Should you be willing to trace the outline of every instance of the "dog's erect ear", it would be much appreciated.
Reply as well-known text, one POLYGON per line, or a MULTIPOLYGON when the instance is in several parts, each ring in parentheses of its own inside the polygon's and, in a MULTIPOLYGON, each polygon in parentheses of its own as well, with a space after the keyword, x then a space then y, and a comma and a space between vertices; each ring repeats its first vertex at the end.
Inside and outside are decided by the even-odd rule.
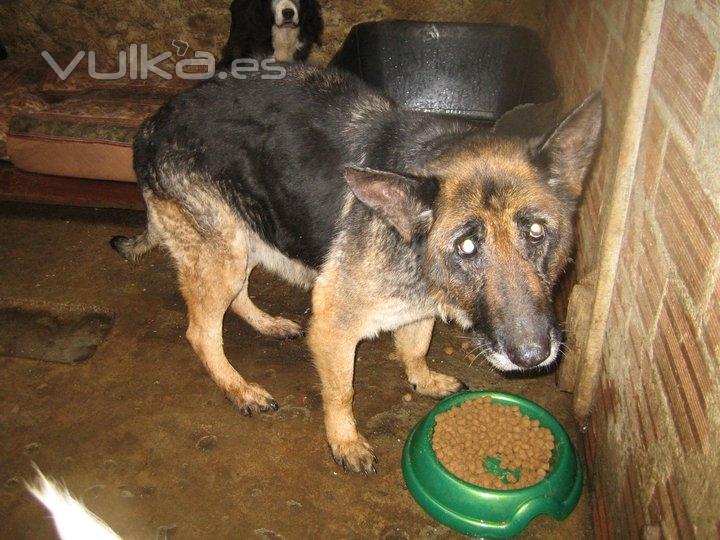
POLYGON ((404 240, 409 241, 429 231, 433 221, 433 203, 438 191, 437 180, 403 176, 394 173, 350 167, 345 170, 346 181, 353 193, 361 202, 388 221, 400 234, 404 240))
POLYGON ((582 192, 583 182, 597 149, 601 133, 603 110, 602 100, 599 93, 593 93, 587 98, 574 110, 552 131, 538 143, 533 143, 532 154, 549 167, 551 175, 550 182, 553 187, 560 188, 564 193, 574 199, 578 199, 582 192))

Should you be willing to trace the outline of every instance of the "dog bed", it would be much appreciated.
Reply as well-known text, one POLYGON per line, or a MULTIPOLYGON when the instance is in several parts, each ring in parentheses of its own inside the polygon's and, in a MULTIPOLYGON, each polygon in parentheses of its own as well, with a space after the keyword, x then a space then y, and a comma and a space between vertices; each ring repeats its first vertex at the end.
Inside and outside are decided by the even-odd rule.
POLYGON ((66 99, 39 111, 17 114, 11 119, 6 141, 8 154, 13 164, 19 168, 30 172, 84 178, 133 182, 135 177, 132 165, 132 140, 140 124, 165 102, 167 95, 150 94, 142 95, 127 91, 96 92, 89 91, 66 99))
MULTIPOLYGON (((82 64, 65 80, 59 79, 55 73, 46 69, 37 84, 35 92, 46 105, 39 107, 15 108, 10 119, 5 142, 7 154, 13 165, 28 172, 69 177, 132 182, 136 181, 132 165, 132 142, 139 125, 160 107, 167 99, 195 82, 175 77, 169 80, 154 76, 144 80, 96 80, 89 76, 86 64, 82 64)), ((111 71, 111 67, 102 66, 101 72, 111 71)))
POLYGON ((10 119, 16 114, 24 112, 41 110, 49 106, 44 97, 37 92, 38 87, 43 77, 44 70, 35 66, 26 58, 20 58, 16 60, 4 59, 0 64, 0 159, 7 160, 6 143, 6 136, 10 119))
POLYGON ((549 102, 558 97, 550 65, 544 54, 540 39, 533 31, 522 27, 488 24, 434 23, 404 21, 361 23, 353 28, 331 64, 351 72, 383 91, 404 108, 433 113, 463 115, 483 122, 494 123, 506 112, 521 104, 549 102))

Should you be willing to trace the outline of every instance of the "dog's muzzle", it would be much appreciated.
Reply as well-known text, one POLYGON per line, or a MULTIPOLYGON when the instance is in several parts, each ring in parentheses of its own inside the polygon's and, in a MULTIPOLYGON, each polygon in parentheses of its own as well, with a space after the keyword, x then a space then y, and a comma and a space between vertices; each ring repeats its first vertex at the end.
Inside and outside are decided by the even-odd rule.
POLYGON ((295 27, 299 26, 299 14, 298 7, 290 0, 279 0, 273 2, 272 10, 275 21, 275 26, 280 28, 295 27))
POLYGON ((540 339, 528 339, 511 348, 507 348, 501 343, 494 343, 481 332, 476 332, 475 337, 478 347, 482 352, 483 356, 497 369, 504 372, 519 372, 548 367, 556 361, 561 347, 560 332, 554 328, 550 328, 546 340, 540 339))

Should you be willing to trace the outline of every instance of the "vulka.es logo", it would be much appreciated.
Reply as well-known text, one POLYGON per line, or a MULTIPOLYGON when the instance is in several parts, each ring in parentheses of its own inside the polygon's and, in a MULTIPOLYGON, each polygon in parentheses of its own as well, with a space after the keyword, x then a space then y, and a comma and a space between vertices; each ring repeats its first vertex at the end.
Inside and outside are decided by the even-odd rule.
MULTIPOLYGON (((172 53, 167 51, 150 58, 147 44, 131 44, 127 51, 123 50, 118 53, 117 70, 110 72, 98 71, 95 51, 79 51, 64 69, 48 51, 42 51, 41 55, 58 77, 65 82, 86 56, 89 77, 98 80, 117 80, 125 78, 132 80, 146 80, 151 73, 169 81, 174 76, 181 79, 192 80, 209 79, 216 75, 216 59, 211 53, 203 51, 194 51, 194 58, 182 59, 175 64, 174 74, 158 66, 173 57, 172 53)), ((247 78, 248 74, 261 72, 262 79, 280 80, 286 76, 286 68, 277 64, 273 58, 258 60, 253 58, 235 59, 229 69, 217 72, 217 77, 223 79, 230 77, 241 79, 247 78)))

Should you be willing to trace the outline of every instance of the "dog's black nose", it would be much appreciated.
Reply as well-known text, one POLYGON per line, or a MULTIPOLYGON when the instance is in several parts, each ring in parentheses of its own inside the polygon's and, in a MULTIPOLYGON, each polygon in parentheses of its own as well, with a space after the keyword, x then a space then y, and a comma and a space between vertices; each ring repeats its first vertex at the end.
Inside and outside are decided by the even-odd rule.
POLYGON ((282 10, 282 15, 285 20, 288 21, 292 20, 294 18, 295 12, 293 9, 287 8, 282 10))
POLYGON ((508 355, 513 364, 526 369, 529 369, 537 366, 546 360, 550 354, 550 340, 540 340, 542 341, 525 343, 514 349, 508 351, 508 355))

